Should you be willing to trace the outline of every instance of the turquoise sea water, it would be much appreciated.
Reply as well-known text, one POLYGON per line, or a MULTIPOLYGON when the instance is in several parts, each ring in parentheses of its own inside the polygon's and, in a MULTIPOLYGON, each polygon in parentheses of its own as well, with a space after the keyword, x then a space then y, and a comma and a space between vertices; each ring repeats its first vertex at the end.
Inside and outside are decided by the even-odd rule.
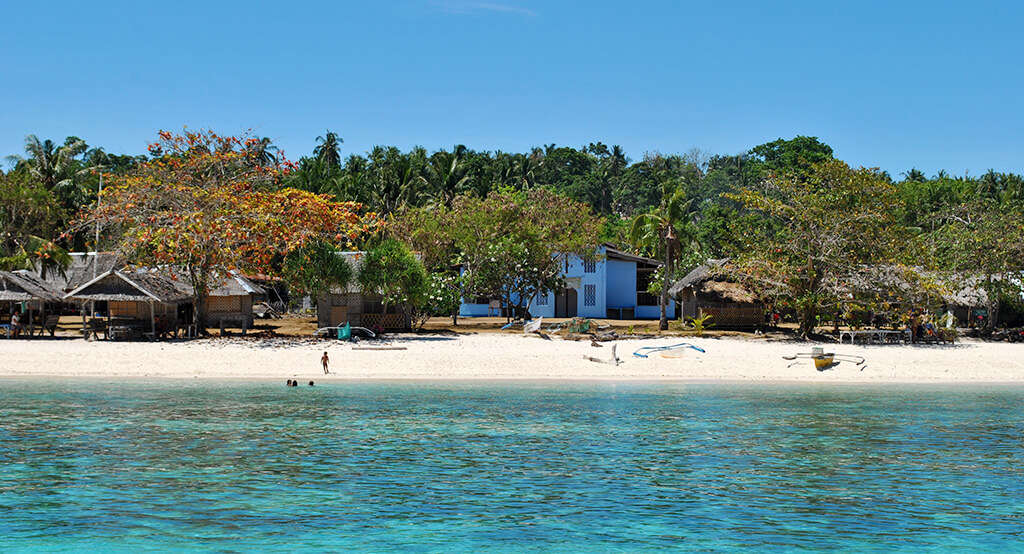
POLYGON ((409 549, 417 551, 719 549, 1024 550, 1024 387, 993 387, 620 384, 560 384, 352 383, 286 389, 283 383, 34 381, 4 380, 0 382, 0 551, 130 551, 199 549, 221 551, 372 550, 409 549))

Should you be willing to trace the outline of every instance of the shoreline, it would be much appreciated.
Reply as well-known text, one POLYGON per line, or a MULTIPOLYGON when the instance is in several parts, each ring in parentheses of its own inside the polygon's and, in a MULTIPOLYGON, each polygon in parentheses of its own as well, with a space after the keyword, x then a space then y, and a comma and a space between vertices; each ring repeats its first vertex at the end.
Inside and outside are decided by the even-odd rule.
POLYGON ((0 340, 0 378, 29 377, 111 379, 214 379, 251 381, 296 379, 319 382, 393 381, 398 382, 531 382, 746 383, 955 384, 1024 384, 1024 344, 969 342, 948 346, 922 345, 887 345, 857 346, 758 339, 675 337, 607 342, 593 348, 589 341, 547 340, 512 332, 458 335, 400 335, 371 346, 399 346, 401 350, 353 350, 350 342, 300 340, 221 338, 188 341, 145 343, 68 340, 0 340), (808 359, 792 364, 781 356, 810 351, 813 346, 823 346, 827 351, 866 357, 864 368, 847 363, 819 373, 808 359), (631 354, 638 347, 677 344, 682 341, 704 348, 705 354, 687 349, 670 358, 654 354, 644 360, 631 354), (616 344, 620 365, 590 362, 586 357, 610 360, 612 344, 616 344), (332 375, 324 375, 318 360, 325 349, 330 354, 332 375))
MULTIPOLYGON (((606 377, 594 378, 552 378, 542 379, 529 377, 496 379, 486 378, 405 378, 339 377, 324 379, 313 379, 315 386, 345 384, 384 384, 407 385, 419 384, 436 385, 494 386, 509 385, 541 386, 560 385, 617 385, 632 386, 655 385, 694 385, 753 386, 771 385, 784 386, 872 387, 884 388, 894 385, 917 387, 989 387, 993 388, 1014 387, 1024 387, 1024 380, 990 381, 876 381, 832 380, 826 381, 796 380, 686 379, 660 378, 643 379, 606 377)), ((272 377, 165 377, 110 375, 15 374, 0 375, 0 385, 6 382, 34 382, 52 380, 61 382, 130 383, 222 383, 237 384, 278 383, 280 379, 272 377)), ((309 388, 307 384, 301 382, 297 388, 309 388)))

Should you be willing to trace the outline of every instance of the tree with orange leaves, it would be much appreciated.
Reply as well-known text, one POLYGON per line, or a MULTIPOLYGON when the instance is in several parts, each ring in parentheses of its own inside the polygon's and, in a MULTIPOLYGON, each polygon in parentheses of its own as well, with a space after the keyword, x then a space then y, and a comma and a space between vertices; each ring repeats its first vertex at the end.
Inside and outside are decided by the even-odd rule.
POLYGON ((169 266, 183 269, 194 292, 195 322, 201 330, 205 325, 205 308, 213 278, 233 269, 273 274, 272 261, 317 240, 341 247, 347 246, 377 226, 375 214, 361 214, 361 206, 352 202, 337 202, 324 195, 280 187, 282 180, 295 166, 280 156, 271 160, 259 155, 258 138, 225 136, 209 131, 186 131, 179 135, 161 130, 158 141, 148 147, 154 158, 127 174, 105 176, 110 185, 104 189, 98 205, 82 212, 76 222, 82 226, 98 225, 117 234, 119 248, 126 258, 140 265, 169 266))

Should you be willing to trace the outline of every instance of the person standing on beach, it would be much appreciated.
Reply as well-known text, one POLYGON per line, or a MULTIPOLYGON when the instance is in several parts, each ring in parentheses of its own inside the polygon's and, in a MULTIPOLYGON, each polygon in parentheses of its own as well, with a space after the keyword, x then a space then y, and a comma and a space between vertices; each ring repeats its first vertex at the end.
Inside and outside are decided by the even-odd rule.
POLYGON ((329 368, 328 370, 329 360, 328 354, 325 350, 321 359, 323 370, 325 374, 329 374, 329 368))
POLYGON ((10 327, 12 335, 15 338, 19 337, 21 330, 21 325, 20 316, 18 312, 14 311, 11 316, 10 327))

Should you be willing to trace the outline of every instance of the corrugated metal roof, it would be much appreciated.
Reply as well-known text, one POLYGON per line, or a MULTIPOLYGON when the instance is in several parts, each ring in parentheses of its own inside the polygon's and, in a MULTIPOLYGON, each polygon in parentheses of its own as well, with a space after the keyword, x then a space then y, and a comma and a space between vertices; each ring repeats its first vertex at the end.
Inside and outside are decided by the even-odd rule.
POLYGON ((633 254, 620 250, 608 245, 604 245, 606 250, 605 254, 607 258, 613 259, 617 259, 625 261, 631 261, 650 265, 659 266, 663 265, 663 262, 655 259, 633 254))

